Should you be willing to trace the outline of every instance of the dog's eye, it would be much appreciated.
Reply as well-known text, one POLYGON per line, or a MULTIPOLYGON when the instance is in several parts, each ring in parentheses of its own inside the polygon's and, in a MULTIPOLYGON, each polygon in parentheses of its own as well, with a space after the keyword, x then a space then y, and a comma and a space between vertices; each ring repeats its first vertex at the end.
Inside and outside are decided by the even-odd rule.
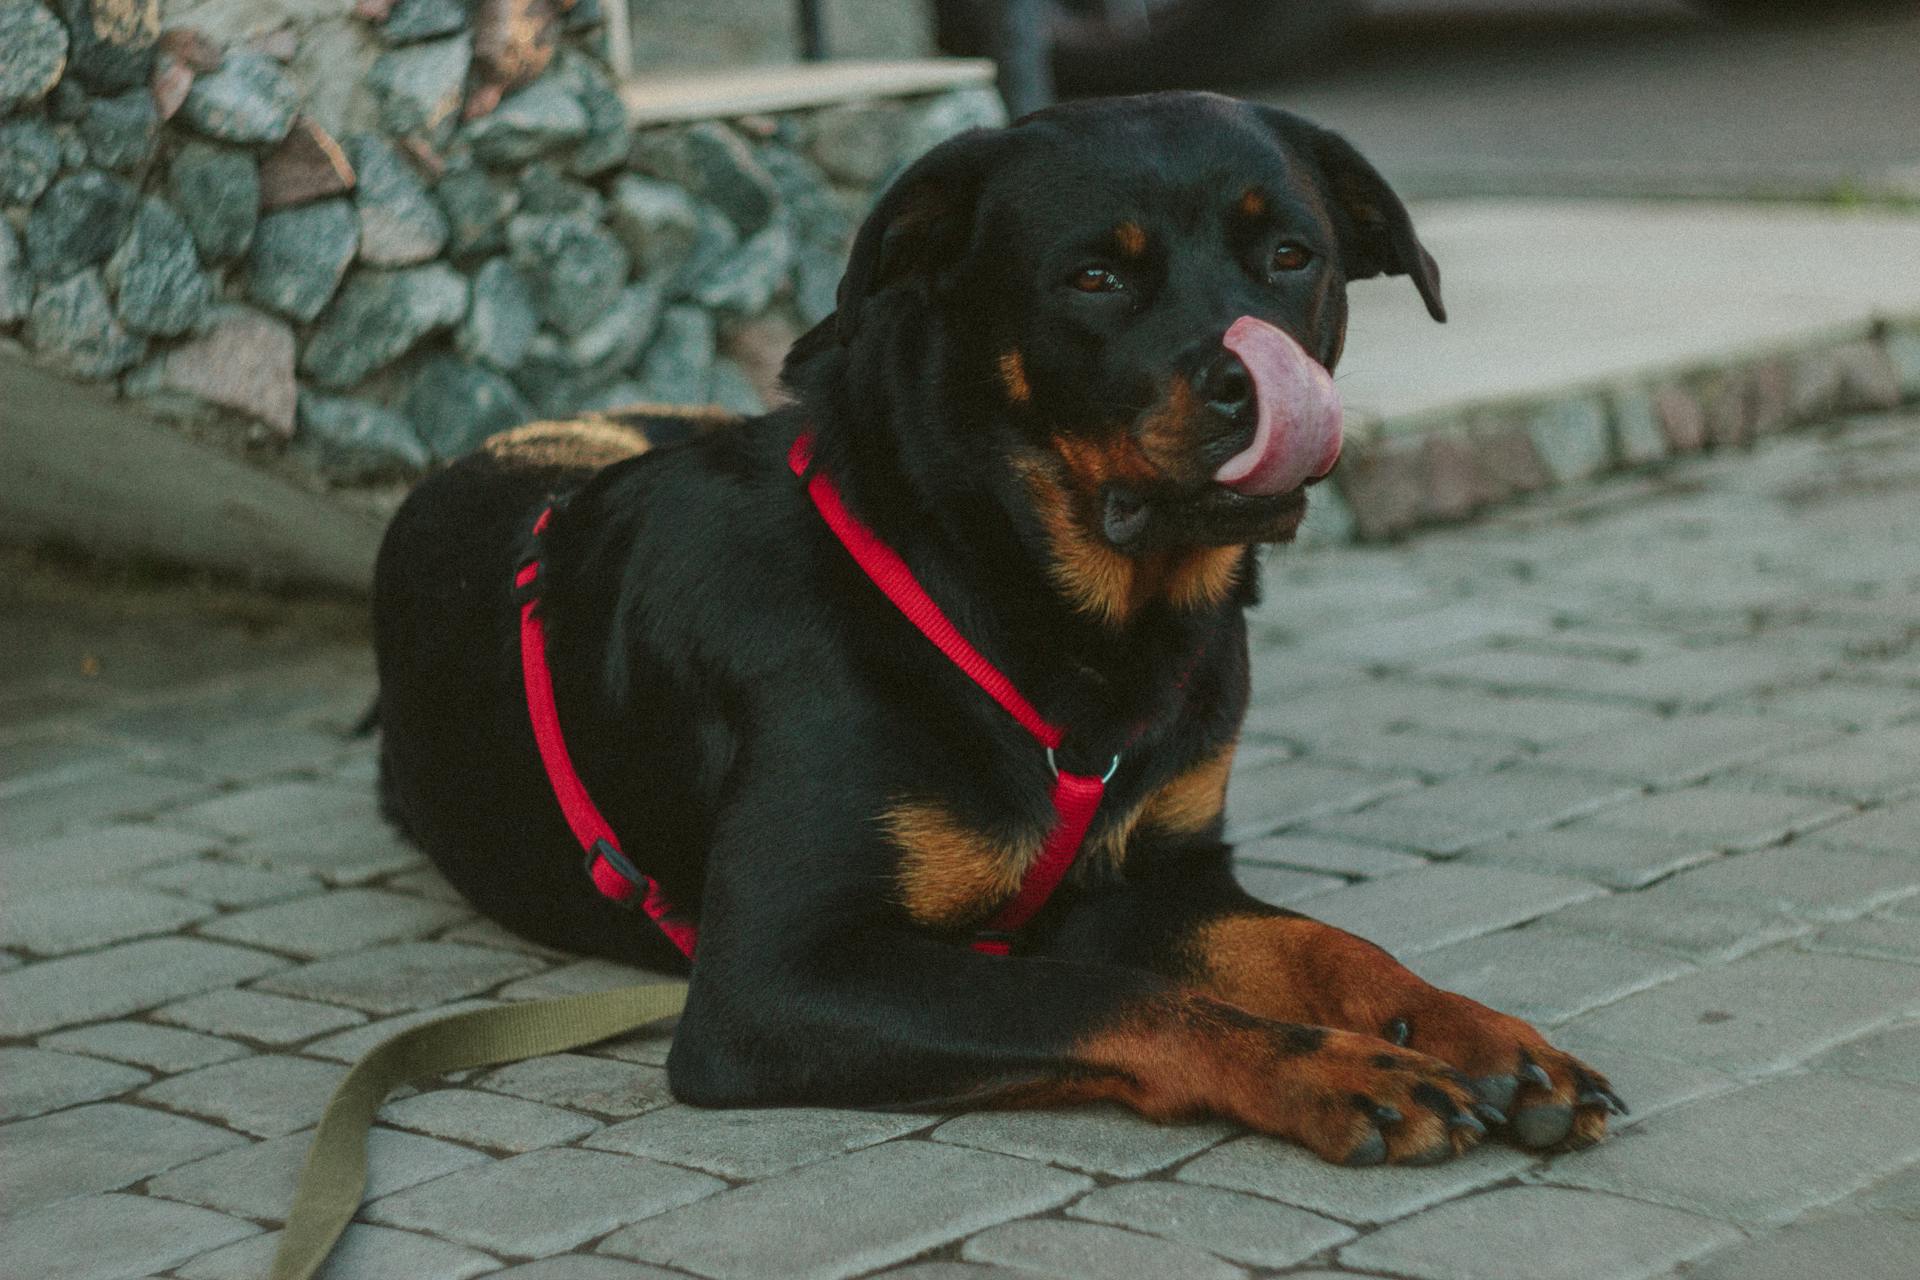
POLYGON ((1269 266, 1269 271, 1275 274, 1298 271, 1312 263, 1313 253, 1304 246, 1291 242, 1284 242, 1275 248, 1269 266))
POLYGON ((1110 293, 1120 291, 1124 286, 1119 276, 1109 269, 1098 265, 1089 265, 1075 272, 1069 281, 1073 288, 1086 293, 1110 293))

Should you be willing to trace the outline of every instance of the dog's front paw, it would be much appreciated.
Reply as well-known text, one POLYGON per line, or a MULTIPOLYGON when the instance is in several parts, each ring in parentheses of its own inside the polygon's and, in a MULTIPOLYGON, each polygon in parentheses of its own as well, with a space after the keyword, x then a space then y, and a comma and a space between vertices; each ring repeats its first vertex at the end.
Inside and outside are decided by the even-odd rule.
POLYGON ((1481 1104, 1504 1117, 1504 1132, 1523 1147, 1581 1149, 1605 1138, 1609 1115, 1626 1115, 1626 1106, 1604 1075, 1552 1045, 1528 1023, 1452 993, 1436 991, 1423 1007, 1388 1021, 1381 1034, 1387 1039, 1441 1059, 1468 1077, 1481 1104))
POLYGON ((1289 1064, 1298 1084, 1276 1114, 1262 1117, 1260 1126, 1296 1140, 1325 1159, 1345 1165, 1401 1164, 1424 1165, 1446 1161, 1476 1146, 1499 1117, 1477 1098, 1472 1081, 1444 1062, 1422 1053, 1392 1047, 1371 1036, 1328 1030, 1318 1047, 1289 1064))

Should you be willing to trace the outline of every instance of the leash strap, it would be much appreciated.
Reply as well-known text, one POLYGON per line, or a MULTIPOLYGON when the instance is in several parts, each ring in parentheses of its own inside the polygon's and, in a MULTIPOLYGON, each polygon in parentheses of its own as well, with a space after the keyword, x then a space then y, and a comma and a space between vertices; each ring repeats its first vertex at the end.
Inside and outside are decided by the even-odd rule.
POLYGON ((685 982, 640 984, 602 992, 457 1013, 400 1031, 373 1048, 357 1062, 333 1092, 307 1157, 269 1280, 308 1280, 319 1270, 357 1209, 365 1187, 367 1135, 379 1107, 396 1086, 415 1078, 555 1053, 591 1044, 680 1013, 686 998, 685 982))

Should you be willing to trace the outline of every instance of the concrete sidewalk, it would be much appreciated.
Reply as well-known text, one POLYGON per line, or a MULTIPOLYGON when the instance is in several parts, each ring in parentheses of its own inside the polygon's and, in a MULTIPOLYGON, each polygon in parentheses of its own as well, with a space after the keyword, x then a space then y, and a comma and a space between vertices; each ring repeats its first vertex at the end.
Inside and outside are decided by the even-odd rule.
MULTIPOLYGON (((1386 1274, 1428 1280, 1781 1280, 1815 1274, 1894 1280, 1920 1255, 1920 473, 1920 417, 1880 415, 1678 463, 1661 475, 1575 486, 1494 520, 1393 547, 1278 551, 1255 628, 1258 694, 1229 803, 1250 889, 1383 942, 1428 977, 1530 1018, 1611 1074, 1636 1110, 1612 1143, 1546 1160, 1498 1144, 1436 1169, 1339 1170, 1221 1123, 1158 1127, 1106 1110, 940 1116, 816 1111, 706 1113, 672 1103, 663 1084, 664 1034, 424 1084, 387 1107, 373 1143, 370 1199, 327 1275, 336 1280, 504 1275, 521 1280, 897 1276, 928 1280, 1386 1274)), ((12 565, 0 600, 0 1206, 0 1276, 253 1280, 264 1273, 312 1125, 346 1061, 416 1014, 626 983, 635 973, 532 950, 477 919, 374 815, 371 745, 343 735, 372 690, 365 648, 211 601, 84 590, 12 565)))

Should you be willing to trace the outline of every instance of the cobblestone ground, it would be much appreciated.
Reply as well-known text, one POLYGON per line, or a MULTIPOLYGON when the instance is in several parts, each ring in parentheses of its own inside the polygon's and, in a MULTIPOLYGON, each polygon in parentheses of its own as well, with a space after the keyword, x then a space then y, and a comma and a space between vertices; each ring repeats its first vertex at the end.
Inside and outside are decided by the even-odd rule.
MULTIPOLYGON (((1591 1152, 1547 1160, 1496 1145, 1441 1168, 1343 1171, 1222 1124, 1156 1127, 1107 1111, 941 1116, 809 1111, 706 1113, 673 1104, 663 1084, 664 1033, 424 1085, 388 1105, 373 1141, 370 1199, 328 1273, 337 1280, 507 1275, 522 1280, 869 1275, 968 1280, 1014 1275, 1201 1277, 1352 1272, 1448 1280, 1911 1276, 1920 1228, 1920 417, 1873 419, 1556 498, 1500 520, 1390 549, 1282 552, 1257 621, 1259 689, 1230 803, 1252 889, 1385 943, 1429 977, 1531 1018, 1609 1072, 1636 1109, 1615 1140, 1591 1152)), ((274 628, 215 625, 173 605, 124 609, 96 597, 20 588, 0 619, 0 823, 4 824, 0 996, 0 1277, 249 1280, 263 1275, 312 1125, 347 1060, 417 1014, 627 982, 630 972, 532 950, 476 919, 374 815, 370 745, 343 734, 371 691, 365 649, 274 628)))

